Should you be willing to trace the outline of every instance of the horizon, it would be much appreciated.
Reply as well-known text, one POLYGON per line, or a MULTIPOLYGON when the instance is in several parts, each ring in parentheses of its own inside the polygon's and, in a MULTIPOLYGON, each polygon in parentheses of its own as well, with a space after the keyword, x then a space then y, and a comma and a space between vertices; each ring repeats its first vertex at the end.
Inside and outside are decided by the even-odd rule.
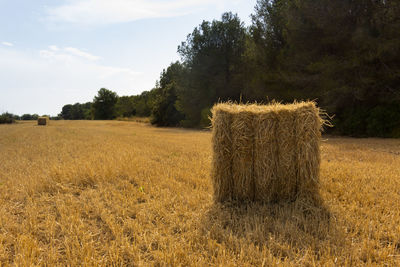
POLYGON ((17 115, 34 114, 55 116, 60 113, 63 106, 69 104, 91 102, 99 89, 104 88, 114 91, 120 96, 129 95, 136 95, 154 88, 161 72, 172 62, 179 60, 177 46, 203 21, 219 20, 224 12, 237 13, 244 24, 249 26, 256 1, 237 0, 233 1, 222 0, 217 2, 193 0, 189 1, 173 0, 144 1, 140 0, 118 0, 111 3, 107 1, 75 0, 52 2, 48 0, 34 1, 21 0, 17 2, 0 2, 0 20, 4 26, 0 28, 0 73, 2 100, 0 100, 0 113, 9 112, 17 115))

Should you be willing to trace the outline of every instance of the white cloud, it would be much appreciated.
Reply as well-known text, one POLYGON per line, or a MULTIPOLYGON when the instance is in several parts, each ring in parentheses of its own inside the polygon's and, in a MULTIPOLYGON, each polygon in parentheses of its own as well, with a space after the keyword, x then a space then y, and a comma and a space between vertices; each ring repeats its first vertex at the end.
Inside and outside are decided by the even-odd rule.
POLYGON ((76 48, 70 47, 66 47, 68 48, 63 49, 67 52, 71 53, 73 55, 87 59, 93 61, 98 60, 100 57, 92 55, 92 54, 82 51, 76 48))
POLYGON ((87 52, 81 50, 77 48, 71 47, 60 48, 54 45, 50 45, 52 46, 49 46, 49 50, 42 50, 40 51, 40 55, 45 58, 55 58, 61 60, 70 60, 77 57, 78 58, 87 59, 85 60, 94 61, 95 61, 101 58, 99 57, 91 54, 87 52))
POLYGON ((132 95, 140 93, 142 90, 151 88, 154 84, 155 78, 147 73, 138 72, 130 68, 104 65, 92 60, 78 53, 73 49, 60 48, 52 45, 47 50, 24 52, 13 49, 5 49, 0 47, 0 77, 1 82, 0 89, 0 110, 6 110, 17 114, 28 113, 50 114, 54 115, 60 112, 63 105, 71 103, 91 101, 99 89, 103 87, 116 91, 120 95, 132 95))
POLYGON ((53 46, 49 46, 50 50, 40 50, 39 53, 41 57, 51 63, 57 62, 57 64, 71 65, 78 66, 84 66, 89 70, 95 70, 99 72, 103 78, 110 77, 116 75, 123 74, 127 75, 131 78, 143 74, 141 73, 129 68, 113 67, 96 64, 89 61, 94 61, 101 58, 99 57, 72 47, 60 48, 53 46))
POLYGON ((2 45, 10 47, 13 47, 15 45, 13 43, 7 42, 5 42, 5 41, 1 43, 2 45))
MULTIPOLYGON (((127 22, 143 19, 152 18, 172 17, 190 14, 194 12, 195 10, 212 6, 220 8, 226 4, 230 0, 221 0, 217 1, 209 0, 112 0, 70 0, 65 4, 60 6, 47 9, 47 19, 52 21, 84 24, 88 25, 97 24, 105 24, 127 22)), ((235 5, 239 2, 244 0, 236 0, 235 5)))

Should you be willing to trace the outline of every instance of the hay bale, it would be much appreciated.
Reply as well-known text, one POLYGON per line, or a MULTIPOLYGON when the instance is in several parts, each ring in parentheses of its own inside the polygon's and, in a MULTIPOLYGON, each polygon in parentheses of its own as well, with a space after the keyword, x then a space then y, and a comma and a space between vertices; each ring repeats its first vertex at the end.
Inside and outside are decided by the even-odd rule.
POLYGON ((38 120, 38 125, 45 126, 49 124, 49 118, 47 117, 39 117, 38 120))
POLYGON ((212 110, 213 138, 213 170, 212 175, 215 200, 222 202, 230 199, 243 200, 254 200, 267 202, 286 201, 292 201, 300 197, 309 200, 317 199, 319 174, 320 156, 319 145, 323 120, 319 117, 320 112, 314 102, 303 102, 287 105, 276 104, 266 105, 238 105, 230 103, 215 105, 212 110))

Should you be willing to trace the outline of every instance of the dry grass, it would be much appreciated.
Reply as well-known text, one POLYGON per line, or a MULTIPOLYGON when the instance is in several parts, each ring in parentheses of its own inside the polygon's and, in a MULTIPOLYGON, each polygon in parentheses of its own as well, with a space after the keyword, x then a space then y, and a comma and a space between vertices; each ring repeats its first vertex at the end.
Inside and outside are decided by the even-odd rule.
POLYGON ((255 203, 241 206, 213 204, 210 174, 211 168, 211 134, 207 132, 154 128, 145 124, 129 122, 82 122, 56 121, 49 127, 35 127, 35 122, 0 126, 0 265, 32 266, 37 265, 87 265, 190 265, 205 266, 210 265, 237 266, 262 265, 346 265, 375 264, 400 265, 400 144, 400 140, 329 138, 322 143, 321 192, 324 204, 315 208, 299 201, 291 204, 263 205, 255 203))

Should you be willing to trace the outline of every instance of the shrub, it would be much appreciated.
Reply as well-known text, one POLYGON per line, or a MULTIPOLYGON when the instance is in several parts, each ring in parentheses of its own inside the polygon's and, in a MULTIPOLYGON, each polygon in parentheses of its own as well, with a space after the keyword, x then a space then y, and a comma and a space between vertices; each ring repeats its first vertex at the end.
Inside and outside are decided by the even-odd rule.
POLYGON ((201 110, 201 114, 200 127, 210 127, 211 123, 210 118, 212 116, 211 111, 209 107, 207 107, 201 110))
POLYGON ((369 113, 363 108, 351 108, 346 110, 345 110, 338 116, 334 118, 333 123, 340 134, 352 136, 357 137, 365 137, 366 127, 366 119, 369 113))
POLYGON ((386 137, 399 137, 400 127, 400 106, 396 105, 384 105, 374 107, 369 113, 369 115, 367 118, 367 124, 366 131, 369 136, 386 137))
POLYGON ((341 134, 357 137, 376 137, 393 138, 400 137, 400 106, 395 104, 389 104, 385 105, 381 104, 370 108, 355 106, 343 111, 333 122, 337 130, 341 134))
POLYGON ((0 124, 10 124, 15 122, 15 121, 14 117, 16 116, 10 113, 7 112, 0 115, 0 124))

